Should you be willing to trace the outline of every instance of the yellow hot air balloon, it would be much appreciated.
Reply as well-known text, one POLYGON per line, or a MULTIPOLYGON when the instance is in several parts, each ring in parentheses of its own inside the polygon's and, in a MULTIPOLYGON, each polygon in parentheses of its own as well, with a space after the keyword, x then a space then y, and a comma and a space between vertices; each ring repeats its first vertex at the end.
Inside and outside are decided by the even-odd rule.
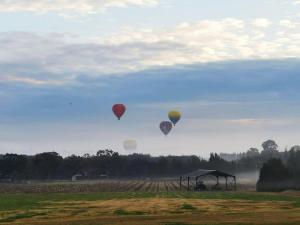
POLYGON ((132 151, 137 149, 137 141, 133 140, 125 140, 123 143, 123 145, 124 149, 128 151, 132 151))
POLYGON ((170 120, 174 125, 175 127, 175 124, 179 121, 181 117, 181 113, 178 111, 170 111, 168 115, 168 116, 170 120))

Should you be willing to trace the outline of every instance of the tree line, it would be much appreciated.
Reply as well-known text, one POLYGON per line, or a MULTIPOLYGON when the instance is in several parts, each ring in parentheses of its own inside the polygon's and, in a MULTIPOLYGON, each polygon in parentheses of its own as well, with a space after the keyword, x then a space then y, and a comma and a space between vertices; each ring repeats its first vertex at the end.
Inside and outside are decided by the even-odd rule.
POLYGON ((100 150, 94 155, 84 154, 86 155, 80 156, 72 155, 64 158, 55 152, 46 152, 30 156, 14 154, 5 154, 0 157, 0 179, 5 180, 26 180, 35 179, 40 180, 69 179, 76 174, 80 174, 91 179, 106 176, 113 178, 123 178, 133 177, 137 178, 148 177, 168 177, 186 173, 201 168, 213 168, 215 164, 212 159, 210 160, 205 160, 195 156, 163 156, 155 157, 144 154, 139 154, 121 155, 117 152, 108 149, 106 150, 100 150))
POLYGON ((278 151, 278 145, 272 140, 268 140, 262 144, 262 151, 255 148, 251 148, 240 158, 236 160, 226 160, 216 153, 211 153, 209 159, 204 159, 196 155, 186 156, 159 156, 155 157, 147 154, 138 154, 122 155, 110 149, 100 150, 93 155, 87 154, 81 156, 73 155, 66 157, 62 157, 56 152, 45 152, 31 156, 27 155, 13 154, 8 154, 0 155, 0 180, 4 181, 7 180, 17 181, 22 180, 56 180, 61 179, 65 180, 69 179, 76 174, 80 174, 90 179, 94 179, 106 176, 113 178, 121 178, 170 177, 174 177, 188 173, 198 169, 215 169, 234 174, 240 172, 258 170, 263 167, 268 160, 275 158, 280 160, 285 165, 289 165, 289 173, 296 175, 300 172, 298 167, 300 160, 299 156, 300 148, 296 146, 289 150, 282 152, 278 151))

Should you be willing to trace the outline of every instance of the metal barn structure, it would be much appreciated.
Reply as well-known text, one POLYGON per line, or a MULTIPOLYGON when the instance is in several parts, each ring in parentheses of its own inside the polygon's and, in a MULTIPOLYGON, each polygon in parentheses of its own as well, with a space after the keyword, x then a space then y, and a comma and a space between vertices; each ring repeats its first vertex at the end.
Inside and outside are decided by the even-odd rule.
POLYGON ((194 191, 215 190, 221 190, 222 186, 220 181, 223 177, 223 181, 225 181, 225 190, 236 190, 236 177, 233 175, 223 172, 216 170, 208 170, 200 169, 193 172, 180 176, 180 190, 182 190, 184 186, 189 191, 191 190, 194 185, 194 191), (215 183, 210 189, 205 185, 204 181, 205 179, 209 179, 215 183))

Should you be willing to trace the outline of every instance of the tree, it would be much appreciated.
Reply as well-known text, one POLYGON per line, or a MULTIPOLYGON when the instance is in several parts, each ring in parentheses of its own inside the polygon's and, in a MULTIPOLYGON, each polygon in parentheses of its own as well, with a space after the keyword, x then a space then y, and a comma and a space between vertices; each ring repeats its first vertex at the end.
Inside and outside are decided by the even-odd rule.
POLYGON ((271 140, 268 140, 262 143, 262 145, 263 149, 261 153, 262 156, 265 161, 266 161, 271 158, 278 158, 279 156, 278 146, 275 141, 271 140))
POLYGON ((33 163, 37 170, 36 171, 38 175, 38 177, 44 179, 48 179, 55 178, 55 177, 58 173, 58 169, 63 159, 58 153, 54 152, 44 152, 46 153, 36 154, 33 160, 33 163))
POLYGON ((96 154, 97 157, 110 157, 114 155, 115 154, 119 154, 109 149, 104 149, 106 150, 98 150, 96 154))
POLYGON ((246 157, 258 157, 260 154, 258 149, 256 148, 250 148, 246 153, 246 157))
POLYGON ((262 143, 263 151, 278 151, 278 146, 275 141, 271 140, 268 140, 262 143))
POLYGON ((210 162, 217 162, 220 161, 218 162, 223 161, 221 162, 225 161, 216 153, 210 153, 209 163, 210 162))
POLYGON ((81 172, 83 161, 81 157, 79 156, 72 155, 70 156, 65 158, 64 161, 64 174, 69 177, 77 173, 81 172))
POLYGON ((1 158, 0 170, 3 177, 18 178, 20 175, 24 173, 27 162, 27 157, 23 155, 11 154, 6 154, 1 158))
POLYGON ((296 178, 300 178, 300 146, 293 146, 289 152, 289 156, 287 162, 288 168, 291 174, 296 178))
POLYGON ((283 182, 283 181, 288 179, 290 176, 288 169, 282 162, 281 159, 273 158, 269 160, 267 161, 269 162, 264 163, 263 167, 261 168, 260 173, 259 181, 262 182, 283 182))

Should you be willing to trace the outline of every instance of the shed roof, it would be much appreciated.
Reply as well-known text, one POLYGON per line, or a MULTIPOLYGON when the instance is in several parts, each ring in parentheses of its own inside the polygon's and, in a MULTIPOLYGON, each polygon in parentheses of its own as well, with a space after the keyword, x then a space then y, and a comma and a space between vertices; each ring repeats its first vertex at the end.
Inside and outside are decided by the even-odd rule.
POLYGON ((215 170, 211 170, 199 169, 197 170, 187 174, 182 175, 182 177, 199 177, 203 176, 212 175, 218 177, 235 177, 235 176, 221 171, 215 170))

